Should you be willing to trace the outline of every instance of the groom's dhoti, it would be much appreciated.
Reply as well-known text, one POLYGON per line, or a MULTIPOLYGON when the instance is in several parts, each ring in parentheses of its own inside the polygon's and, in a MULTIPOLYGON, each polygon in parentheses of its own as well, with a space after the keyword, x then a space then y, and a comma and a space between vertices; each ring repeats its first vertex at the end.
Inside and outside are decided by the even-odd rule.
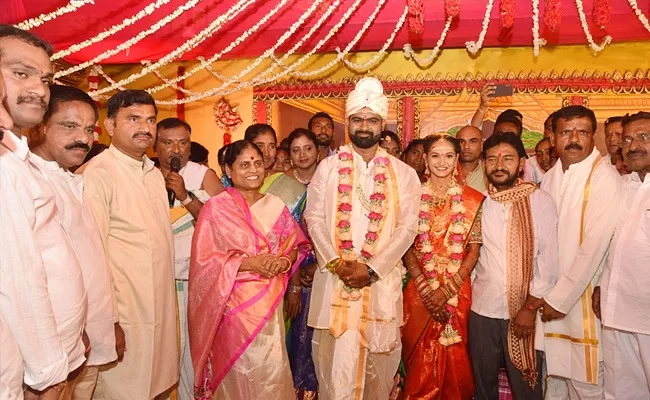
POLYGON ((399 366, 402 347, 399 338, 393 349, 388 352, 380 353, 370 352, 368 348, 362 346, 360 333, 355 330, 348 330, 338 338, 334 338, 327 329, 315 329, 312 341, 312 354, 319 386, 318 397, 322 400, 359 400, 363 399, 374 400, 384 400, 388 399, 394 383, 394 378, 399 366))

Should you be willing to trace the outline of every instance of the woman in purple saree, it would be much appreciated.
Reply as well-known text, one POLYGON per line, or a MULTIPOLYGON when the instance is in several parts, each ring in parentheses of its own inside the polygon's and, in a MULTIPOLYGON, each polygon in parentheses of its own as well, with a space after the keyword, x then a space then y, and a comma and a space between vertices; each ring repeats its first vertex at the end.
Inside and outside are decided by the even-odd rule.
POLYGON ((195 373, 195 395, 200 399, 263 399, 290 398, 295 395, 285 342, 283 315, 283 297, 290 277, 302 260, 308 241, 282 201, 273 195, 258 193, 264 179, 263 155, 253 143, 241 140, 231 144, 226 152, 226 171, 235 186, 208 201, 202 208, 194 233, 190 271, 188 315, 190 345, 195 373))

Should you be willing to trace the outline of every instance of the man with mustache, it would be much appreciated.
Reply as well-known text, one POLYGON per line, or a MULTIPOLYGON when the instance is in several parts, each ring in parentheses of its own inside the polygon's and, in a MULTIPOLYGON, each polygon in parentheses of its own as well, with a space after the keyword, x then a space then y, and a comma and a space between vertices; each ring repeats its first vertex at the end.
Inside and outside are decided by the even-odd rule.
POLYGON ((557 275, 557 215, 555 202, 550 195, 532 183, 522 181, 519 177, 524 165, 526 153, 521 139, 511 133, 493 135, 484 142, 483 157, 489 185, 488 190, 489 195, 483 204, 482 223, 483 242, 472 286, 472 303, 469 324, 469 346, 476 385, 476 400, 498 399, 498 377, 501 366, 506 368, 514 398, 521 399, 542 399, 543 330, 536 326, 538 308, 542 302, 541 298, 553 288, 557 275))
POLYGON ((83 177, 70 171, 82 164, 93 142, 95 125, 99 112, 93 100, 82 90, 70 86, 52 85, 48 109, 40 126, 38 145, 32 148, 33 160, 55 191, 56 203, 63 216, 62 223, 71 241, 72 246, 80 263, 87 295, 87 315, 85 328, 91 349, 84 367, 66 386, 65 393, 78 398, 90 398, 94 390, 100 366, 116 360, 112 290, 106 257, 94 217, 82 198, 83 188, 83 177))
POLYGON ((124 90, 111 97, 107 104, 107 117, 103 123, 112 140, 111 146, 77 171, 84 176, 84 200, 88 201, 94 214, 107 255, 112 279, 114 300, 115 332, 118 361, 100 372, 94 398, 148 400, 166 391, 178 381, 178 349, 174 279, 174 250, 167 195, 164 178, 145 153, 153 145, 156 135, 157 108, 151 95, 142 90, 124 90))
POLYGON ((60 223, 64 216, 57 207, 54 191, 35 164, 22 132, 39 124, 46 110, 50 94, 49 86, 53 75, 50 59, 52 46, 30 33, 8 25, 0 25, 0 73, 7 94, 2 93, 3 103, 14 123, 12 130, 5 130, 0 147, 0 225, 0 263, 1 267, 0 290, 0 318, 9 328, 11 338, 3 333, 0 354, 0 393, 6 398, 23 398, 22 383, 39 393, 25 393, 33 398, 39 396, 43 399, 57 398, 64 387, 67 375, 83 365, 85 349, 82 336, 86 313, 86 296, 81 269, 70 242, 69 236, 60 223))
POLYGON ((483 138, 481 130, 471 125, 462 128, 457 132, 456 137, 459 141, 461 145, 461 152, 459 156, 459 163, 464 176, 468 185, 483 194, 487 189, 484 167, 481 161, 481 154, 483 146, 483 138))
POLYGON ((570 399, 603 399, 602 339, 599 321, 590 306, 593 289, 600 278, 622 204, 622 183, 619 175, 600 154, 594 145, 594 133, 596 129, 596 119, 592 111, 582 106, 568 106, 557 111, 553 118, 553 143, 560 157, 559 162, 545 174, 541 187, 551 194, 557 204, 558 212, 558 236, 559 274, 557 283, 544 298, 542 319, 545 323, 545 348, 548 374, 552 376, 549 385, 549 398, 566 398, 567 392, 570 399))
POLYGON ((174 240, 176 290, 179 313, 178 317, 181 337, 181 349, 180 378, 178 390, 178 397, 182 400, 193 400, 194 378, 187 331, 187 303, 190 256, 195 222, 204 203, 211 197, 221 193, 224 189, 214 170, 189 160, 191 147, 191 126, 178 118, 167 118, 158 122, 156 139, 154 145, 160 164, 160 169, 165 179, 167 189, 173 191, 175 195, 174 203, 170 211, 174 240), (176 157, 179 161, 180 170, 172 171, 171 159, 176 157))
POLYGON ((365 77, 360 80, 347 99, 346 110, 351 145, 341 146, 336 154, 320 163, 308 188, 307 205, 304 215, 315 249, 319 266, 314 275, 311 302, 319 306, 309 308, 308 325, 315 328, 312 342, 312 353, 319 386, 318 398, 326 400, 369 399, 387 400, 400 362, 401 346, 399 327, 402 321, 401 259, 415 238, 421 188, 416 171, 390 155, 378 145, 388 112, 388 100, 378 79, 365 77))
POLYGON ((600 286, 594 292, 594 311, 602 317, 604 366, 605 371, 604 384, 605 398, 621 400, 645 399, 650 398, 650 309, 650 112, 641 112, 623 117, 621 145, 624 159, 632 173, 623 177, 623 194, 624 202, 600 286))
POLYGON ((333 141, 334 127, 334 122, 332 117, 328 114, 324 112, 318 112, 311 117, 308 123, 308 129, 314 133, 318 139, 319 155, 318 159, 322 161, 323 160, 334 153, 335 145, 333 141))

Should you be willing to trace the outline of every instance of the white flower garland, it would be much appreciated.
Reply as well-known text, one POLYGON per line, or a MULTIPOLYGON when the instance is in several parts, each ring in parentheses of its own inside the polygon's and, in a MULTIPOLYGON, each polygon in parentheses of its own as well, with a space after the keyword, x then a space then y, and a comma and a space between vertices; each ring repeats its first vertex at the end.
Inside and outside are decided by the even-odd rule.
POLYGON ((361 64, 355 63, 351 61, 344 57, 342 60, 348 68, 356 72, 366 72, 370 69, 383 58, 388 48, 392 43, 396 35, 402 27, 405 21, 408 14, 408 6, 405 6, 404 11, 397 24, 395 28, 380 50, 378 51, 376 55, 365 63, 361 64))
POLYGON ((77 44, 71 46, 65 50, 57 51, 51 58, 52 61, 66 57, 87 47, 103 40, 108 37, 113 35, 126 27, 131 25, 144 17, 152 14, 157 9, 171 1, 172 0, 156 0, 155 2, 151 3, 134 15, 132 17, 124 19, 121 24, 115 25, 110 28, 91 38, 77 44))
POLYGON ((546 39, 540 38, 539 29, 539 0, 532 0, 533 16, 532 14, 533 26, 532 32, 533 34, 533 53, 534 57, 539 56, 539 49, 546 44, 546 39))
MULTIPOLYGON (((151 72, 163 82, 170 85, 169 86, 170 88, 176 91, 180 91, 185 94, 188 95, 193 95, 198 93, 181 87, 171 82, 171 79, 165 78, 159 70, 154 70, 151 72)), ((146 67, 150 65, 151 65, 152 61, 141 61, 141 64, 146 67)))
POLYGON ((649 23, 647 18, 642 12, 639 8, 636 0, 628 0, 628 2, 637 16, 639 20, 643 25, 648 32, 650 32, 650 23, 649 23))
POLYGON ((92 93, 91 95, 99 95, 107 93, 117 89, 118 85, 126 85, 148 74, 152 71, 170 63, 182 54, 196 47, 221 28, 225 22, 232 20, 235 16, 239 14, 257 0, 239 0, 236 4, 231 7, 227 12, 217 18, 207 27, 198 34, 187 41, 176 49, 148 67, 143 69, 139 72, 134 74, 111 85, 92 93))
POLYGON ((56 78, 62 77, 83 69, 89 66, 94 65, 122 51, 130 48, 143 39, 153 33, 154 33, 178 17, 184 12, 192 8, 197 4, 199 0, 190 0, 178 8, 171 14, 156 23, 146 30, 139 33, 134 37, 122 43, 112 50, 108 50, 100 54, 94 58, 83 63, 74 66, 63 71, 56 72, 54 76, 56 78))
POLYGON ((453 18, 451 15, 447 19, 445 26, 438 41, 428 57, 422 59, 416 55, 410 43, 405 44, 403 48, 404 57, 407 59, 413 59, 419 67, 424 68, 430 66, 440 53, 441 47, 444 42, 450 28, 453 18))
POLYGON ((576 6, 580 20, 582 28, 585 34, 587 40, 592 50, 597 53, 603 50, 607 45, 611 43, 612 38, 608 35, 604 37, 602 43, 599 45, 595 43, 589 29, 584 11, 583 6, 582 0, 575 0, 576 6))
POLYGON ((37 17, 24 21, 14 25, 18 28, 26 31, 39 26, 60 16, 68 13, 73 12, 85 5, 90 4, 94 4, 94 0, 72 0, 65 6, 61 7, 54 11, 49 13, 42 14, 37 17))
POLYGON ((492 9, 494 0, 488 0, 486 11, 483 21, 482 25, 482 29, 480 33, 477 41, 469 41, 465 43, 466 47, 471 54, 474 55, 482 48, 486 33, 488 29, 492 9))
MULTIPOLYGON (((265 59, 266 59, 293 34, 318 7, 323 0, 315 0, 312 4, 288 30, 276 41, 275 45, 268 49, 245 69, 236 76, 231 78, 233 82, 248 74, 255 68, 265 59)), ((281 0, 275 8, 261 19, 257 23, 247 30, 223 50, 204 62, 210 64, 220 59, 222 55, 229 52, 248 38, 251 34, 255 32, 281 9, 289 0, 281 0)), ((187 78, 204 69, 202 61, 201 65, 194 67, 181 76, 169 80, 169 83, 173 84, 187 78)), ((165 84, 148 89, 149 93, 153 94, 169 86, 166 82, 165 84)))

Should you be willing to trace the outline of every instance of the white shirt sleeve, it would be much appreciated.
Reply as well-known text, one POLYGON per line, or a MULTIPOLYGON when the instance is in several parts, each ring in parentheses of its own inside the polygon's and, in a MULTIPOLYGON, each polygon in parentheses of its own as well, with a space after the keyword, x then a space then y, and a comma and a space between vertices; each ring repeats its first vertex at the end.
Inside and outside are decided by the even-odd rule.
POLYGON ((412 168, 399 164, 394 166, 398 180, 399 202, 399 213, 397 225, 390 239, 390 246, 375 255, 368 263, 370 267, 375 271, 380 278, 387 276, 390 272, 398 263, 408 249, 413 243, 417 233, 418 219, 418 215, 421 193, 421 185, 416 172, 412 168))
POLYGON ((328 179, 331 169, 335 167, 336 157, 331 157, 322 161, 315 172, 307 190, 307 203, 304 214, 304 217, 307 223, 309 234, 315 249, 317 255, 322 264, 319 268, 324 269, 325 264, 339 257, 338 253, 332 242, 331 237, 330 229, 327 224, 326 212, 328 212, 326 200, 326 195, 328 188, 328 179))
MULTIPOLYGON (((561 275, 552 291, 545 298, 546 302, 555 309, 565 314, 569 312, 581 297, 589 284, 594 278, 603 259, 606 255, 618 220, 618 211, 623 205, 623 191, 622 182, 616 171, 612 173, 603 173, 595 175, 591 185, 591 195, 585 215, 586 225, 582 243, 572 263, 572 267, 561 275)), ((575 210, 576 214, 582 210, 575 210)))
POLYGON ((59 339, 56 323, 48 291, 46 274, 40 250, 37 246, 27 212, 34 212, 23 207, 32 207, 32 204, 23 204, 26 196, 21 196, 20 177, 13 175, 3 164, 0 195, 0 269, 0 312, 21 352, 23 360, 25 384, 37 390, 42 390, 65 380, 68 373, 68 359, 59 339))
POLYGON ((539 236, 537 242, 536 266, 529 291, 530 295, 538 298, 542 298, 550 292, 556 282, 559 271, 558 258, 557 233, 557 226, 558 220, 556 204, 551 195, 539 189, 534 194, 531 200, 534 212, 533 216, 536 227, 536 235, 539 236))

